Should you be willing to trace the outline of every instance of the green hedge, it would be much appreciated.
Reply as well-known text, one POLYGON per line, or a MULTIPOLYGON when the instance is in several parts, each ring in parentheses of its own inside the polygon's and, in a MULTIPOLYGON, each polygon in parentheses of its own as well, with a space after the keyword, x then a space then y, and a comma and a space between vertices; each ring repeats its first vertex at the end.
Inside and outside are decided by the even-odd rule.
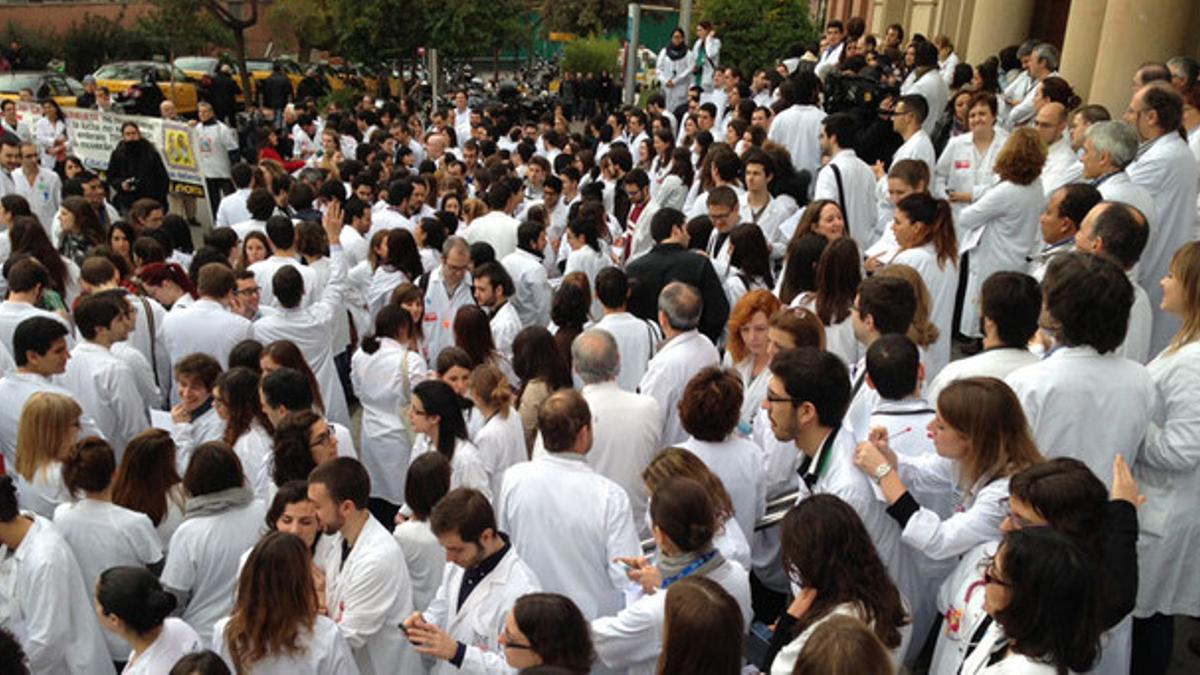
POLYGON ((599 74, 603 69, 615 75, 619 67, 618 62, 618 57, 620 50, 620 43, 617 39, 591 36, 570 42, 565 45, 563 61, 561 66, 564 71, 599 74))

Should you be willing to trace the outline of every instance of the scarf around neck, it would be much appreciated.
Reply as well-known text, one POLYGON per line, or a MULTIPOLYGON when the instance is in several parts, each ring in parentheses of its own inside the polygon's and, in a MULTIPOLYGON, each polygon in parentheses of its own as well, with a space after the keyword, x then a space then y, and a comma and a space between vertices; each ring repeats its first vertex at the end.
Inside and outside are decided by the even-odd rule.
POLYGON ((689 49, 684 42, 677 46, 672 43, 668 43, 666 49, 668 57, 672 60, 679 60, 686 57, 689 53, 689 49))
POLYGON ((217 515, 250 504, 254 497, 252 491, 245 487, 239 486, 195 497, 188 498, 185 505, 185 520, 207 516, 217 515))
POLYGON ((658 566, 663 580, 662 587, 666 588, 672 583, 693 575, 706 576, 725 562, 721 552, 710 546, 707 550, 684 553, 674 556, 664 554, 659 555, 658 566))

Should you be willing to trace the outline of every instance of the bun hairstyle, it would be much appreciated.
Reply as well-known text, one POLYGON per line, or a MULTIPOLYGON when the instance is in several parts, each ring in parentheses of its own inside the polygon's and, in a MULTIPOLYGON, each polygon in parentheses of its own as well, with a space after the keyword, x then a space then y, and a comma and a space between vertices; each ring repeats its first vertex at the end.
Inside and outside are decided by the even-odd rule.
POLYGON ((507 378, 496 366, 489 364, 483 364, 472 370, 469 381, 469 388, 476 400, 490 408, 494 408, 500 413, 502 418, 506 419, 515 397, 507 378))
POLYGON ((63 465, 63 479, 65 485, 72 495, 77 497, 82 493, 95 493, 104 491, 111 483, 116 468, 115 457, 111 446, 100 437, 90 436, 80 441, 63 465))
POLYGON ((708 547, 715 533, 716 523, 713 504, 702 484, 693 479, 679 476, 668 479, 658 486, 651 499, 650 512, 652 523, 662 531, 675 545, 685 552, 698 552, 708 547))
POLYGON ((133 631, 139 635, 143 635, 162 625, 164 620, 175 610, 177 603, 175 596, 165 590, 157 578, 144 567, 124 566, 110 568, 100 575, 97 587, 97 598, 103 613, 117 616, 133 631))
POLYGON ((366 336, 362 339, 361 347, 366 354, 373 354, 379 349, 382 338, 400 339, 402 335, 406 339, 411 338, 414 332, 414 324, 411 314, 398 304, 390 304, 383 307, 376 317, 374 334, 366 336))

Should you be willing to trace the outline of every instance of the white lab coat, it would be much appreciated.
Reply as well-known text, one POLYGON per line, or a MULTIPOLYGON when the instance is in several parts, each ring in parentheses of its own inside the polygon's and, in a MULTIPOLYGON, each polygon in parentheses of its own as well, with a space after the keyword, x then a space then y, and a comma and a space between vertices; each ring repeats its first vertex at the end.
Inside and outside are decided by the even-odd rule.
MULTIPOLYGON (((298 651, 294 653, 277 654, 254 663, 251 671, 256 675, 358 675, 360 671, 357 667, 346 640, 339 631, 337 624, 324 615, 317 615, 311 631, 301 631, 296 640, 298 651)), ((236 672, 224 631, 231 619, 223 618, 216 623, 211 647, 222 659, 232 672, 236 672)))
MULTIPOLYGON (((451 489, 466 487, 478 490, 490 501, 494 501, 494 496, 491 492, 492 481, 488 468, 478 447, 468 439, 456 439, 453 457, 451 461, 451 489)), ((426 434, 419 434, 414 445, 410 463, 424 453, 438 451, 426 434)))
POLYGON ((528 460, 526 451, 524 429, 520 416, 515 408, 510 408, 505 414, 493 414, 474 435, 473 440, 488 477, 489 495, 499 495, 504 472, 510 467, 528 460))
MULTIPOLYGON (((703 40, 705 54, 705 58, 702 64, 702 71, 700 81, 700 85, 705 92, 712 92, 714 85, 714 76, 716 69, 720 68, 720 58, 721 40, 712 34, 703 40)), ((702 41, 697 39, 692 48, 689 59, 694 68, 698 60, 702 41)), ((688 77, 689 86, 695 84, 695 75, 693 74, 688 77)))
POLYGON ((1140 581, 1135 616, 1145 618, 1155 613, 1200 615, 1200 590, 1195 582, 1200 562, 1200 526, 1195 517, 1200 505, 1200 399, 1195 385, 1200 374, 1200 342, 1193 341, 1175 352, 1159 354, 1147 367, 1162 403, 1154 409, 1145 438, 1134 465, 1135 475, 1147 501, 1139 511, 1140 534, 1138 544, 1140 581))
MULTIPOLYGON (((150 566, 163 560, 163 549, 154 526, 147 515, 108 502, 82 498, 79 502, 59 504, 54 513, 54 526, 76 555, 86 588, 93 589, 103 571, 116 566, 150 566)), ((105 631, 104 636, 112 661, 122 661, 128 658, 130 646, 116 633, 105 631)))
POLYGON ((754 223, 760 228, 771 251, 772 260, 781 260, 785 255, 790 235, 783 232, 781 225, 798 212, 798 207, 793 199, 781 197, 771 197, 768 193, 768 203, 756 212, 748 203, 748 193, 742 195, 740 199, 739 222, 744 223, 754 223))
POLYGON ((1085 463, 1100 480, 1110 486, 1114 457, 1120 453, 1131 466, 1148 427, 1157 398, 1154 382, 1144 366, 1111 354, 1099 355, 1093 347, 1064 347, 1056 349, 1042 361, 1013 372, 1005 379, 1020 401, 1039 448, 1046 457, 1073 457, 1085 463))
MULTIPOLYGON (((852 313, 848 313, 841 321, 831 325, 824 326, 826 342, 826 350, 838 356, 848 367, 859 361, 863 349, 853 332, 852 313)), ((816 314, 816 293, 806 293, 797 296, 793 300, 791 307, 802 307, 816 314)))
POLYGON ((935 403, 942 389, 954 381, 971 377, 994 377, 1002 380, 1009 374, 1022 367, 1036 363, 1041 359, 1024 348, 996 347, 967 358, 956 360, 946 365, 925 389, 925 396, 931 403, 935 403))
POLYGON ((253 491, 256 498, 262 499, 266 504, 273 496, 275 487, 272 479, 273 455, 273 439, 257 421, 253 421, 249 429, 236 440, 233 449, 242 465, 247 487, 253 491))
POLYGON ((864 250, 872 243, 871 238, 877 225, 876 180, 873 170, 850 149, 842 149, 817 173, 814 191, 814 199, 827 199, 839 203, 838 185, 832 167, 836 166, 841 172, 845 209, 846 229, 859 245, 860 250, 864 250))
POLYGON ((205 643, 211 642, 213 624, 229 613, 233 603, 241 556, 256 544, 263 529, 266 509, 261 501, 255 500, 243 507, 228 510, 218 514, 188 518, 181 524, 172 537, 161 579, 163 586, 190 595, 181 617, 190 624, 205 643))
POLYGON ((1153 312, 1148 294, 1136 281, 1132 274, 1127 273, 1134 291, 1134 301, 1130 311, 1127 332, 1124 342, 1115 350, 1114 354, 1143 364, 1147 363, 1150 357, 1150 345, 1153 322, 1153 312))
POLYGON ((169 400, 171 390, 172 372, 170 357, 165 341, 163 325, 167 312, 155 299, 127 294, 126 298, 135 312, 135 325, 125 342, 127 346, 137 350, 151 367, 152 385, 158 389, 159 397, 155 400, 146 400, 153 407, 165 406, 169 400))
MULTIPOLYGON (((804 646, 818 628, 826 621, 836 616, 847 616, 859 619, 870 625, 868 618, 858 605, 851 603, 843 603, 834 607, 821 619, 809 625, 797 636, 783 647, 776 656, 770 667, 770 675, 791 675, 797 660, 804 646)), ((913 633, 912 624, 907 624, 898 628, 902 642, 895 648, 887 651, 894 668, 899 670, 913 633)))
POLYGON ((1060 138, 1049 147, 1046 161, 1041 174, 1042 184, 1045 197, 1048 201, 1054 191, 1067 184, 1081 181, 1083 166, 1068 140, 1060 138))
MULTIPOLYGON (((5 402, 0 407, 0 451, 3 452, 5 467, 16 467, 15 447, 20 416, 26 402, 34 393, 47 392, 59 394, 74 399, 73 393, 54 383, 50 379, 34 373, 15 371, 0 378, 0 401, 5 402)), ((102 433, 85 409, 80 421, 80 436, 97 435, 104 437, 102 433)))
POLYGON ((517 292, 510 300, 517 310, 523 327, 534 325, 548 325, 550 315, 550 304, 552 292, 549 285, 547 272, 541 258, 523 249, 518 249, 500 261, 513 280, 517 292))
POLYGON ((122 657, 128 663, 120 675, 158 675, 168 671, 185 655, 204 650, 205 646, 191 627, 178 618, 168 617, 163 621, 163 630, 151 645, 144 651, 136 655, 135 661, 133 652, 127 647, 122 657))
POLYGON ((736 364, 732 363, 732 357, 730 352, 726 351, 721 365, 726 368, 732 368, 738 375, 742 383, 743 399, 739 420, 738 431, 745 437, 751 436, 755 420, 762 407, 762 403, 766 396, 771 375, 769 367, 765 367, 757 376, 753 375, 754 359, 752 355, 748 355, 736 364))
POLYGON ((452 295, 448 293, 441 265, 430 273, 428 279, 428 286, 425 291, 424 332, 430 360, 436 360, 437 355, 447 347, 454 346, 453 322, 458 309, 464 306, 475 304, 472 287, 472 279, 469 274, 465 275, 454 290, 452 295))
POLYGON ((795 171, 807 170, 814 177, 821 166, 821 152, 819 137, 822 122, 827 114, 821 108, 811 105, 794 105, 777 114, 771 121, 768 139, 788 149, 795 171))
POLYGON ((497 518, 500 529, 509 533, 514 546, 534 572, 545 591, 564 594, 575 602, 587 619, 615 614, 624 604, 623 593, 628 584, 623 568, 613 561, 618 557, 637 556, 641 551, 627 493, 620 485, 600 475, 587 465, 584 456, 565 453, 552 453, 512 467, 505 473, 501 495, 497 501, 497 518))
POLYGON ((389 304, 393 290, 404 282, 414 282, 402 271, 394 269, 387 265, 381 265, 374 270, 365 296, 369 314, 373 321, 381 309, 389 304))
POLYGON ((901 532, 897 524, 886 512, 886 504, 877 498, 871 480, 854 465, 855 433, 846 425, 830 431, 835 436, 828 446, 829 458, 823 461, 823 452, 818 452, 805 473, 817 473, 817 480, 811 489, 801 480, 797 503, 811 494, 832 494, 843 500, 857 512, 873 542, 881 560, 887 567, 892 579, 904 597, 913 597, 918 585, 909 554, 901 545, 901 532), (823 462, 826 466, 822 472, 818 469, 823 462))
POLYGON ((663 415, 663 423, 660 441, 665 446, 678 444, 688 437, 681 424, 677 407, 686 385, 692 377, 705 367, 719 365, 720 358, 716 349, 706 336, 694 329, 676 335, 660 347, 659 351, 649 362, 646 372, 639 385, 639 391, 656 399, 663 415))
POLYGON ((427 608, 432 601, 442 582, 444 568, 446 564, 445 551, 432 531, 428 520, 422 521, 410 518, 397 525, 393 531, 393 536, 403 551, 412 587, 414 607, 418 609, 427 608))
POLYGON ((1175 133, 1169 133, 1141 146, 1137 159, 1124 170, 1132 182, 1142 187, 1152 196, 1157 218, 1151 222, 1149 238, 1138 265, 1138 280, 1149 294, 1155 313, 1150 352, 1156 353, 1166 347, 1179 325, 1178 318, 1161 311, 1162 292, 1159 282, 1167 273, 1171 257, 1178 248, 1193 238, 1195 230, 1197 194, 1197 164, 1186 142, 1175 133))
POLYGON ((986 615, 983 606, 985 594, 979 567, 982 560, 995 554, 999 543, 998 538, 979 545, 962 556, 951 573, 940 586, 936 599, 938 613, 945 619, 938 633, 931 665, 929 671, 930 675, 956 675, 967 653, 969 641, 986 615))
POLYGON ((721 442, 708 442, 691 437, 677 446, 694 454, 720 479, 731 499, 734 509, 734 517, 742 532, 753 532, 755 524, 766 511, 766 481, 761 460, 761 450, 752 442, 734 433, 721 442))
MULTIPOLYGON (((761 450, 761 461, 766 479, 766 497, 769 501, 783 497, 797 490, 799 483, 797 471, 805 455, 791 441, 779 441, 772 432, 767 410, 760 410, 753 428, 752 439, 761 450)), ((747 534, 752 538, 752 568, 757 579, 767 587, 781 593, 790 592, 790 581, 781 563, 780 554, 781 541, 778 527, 772 527, 747 534)))
POLYGON ((93 591, 84 586, 84 578, 69 545, 55 529, 48 519, 25 512, 34 522, 15 552, 0 544, 0 626, 12 633, 24 650, 30 672, 40 675, 80 675, 111 674, 115 672, 93 606, 93 591))
MULTIPOLYGON (((38 308, 30 304, 9 299, 0 303, 0 340, 11 355, 13 348, 13 336, 17 327, 26 319, 36 316, 54 319, 64 325, 67 329, 66 341, 69 349, 74 343, 74 329, 68 321, 56 313, 38 308)), ((7 242, 8 237, 6 232, 0 238, 7 242)))
MULTIPOLYGON (((658 589, 654 593, 642 596, 615 616, 598 618, 591 622, 592 638, 599 662, 612 669, 618 669, 631 675, 651 675, 656 672, 656 665, 663 646, 665 615, 666 589, 658 589)), ((718 584, 734 598, 742 615, 743 625, 748 626, 752 617, 750 585, 748 571, 737 563, 727 559, 704 576, 718 584)))
MULTIPOLYGON (((888 188, 888 177, 886 173, 876 180, 877 215, 875 229, 869 237, 872 246, 865 255, 873 255, 884 240, 894 245, 895 239, 890 227, 894 217, 894 205, 891 200, 888 188)), ((916 160, 925 163, 932 178, 937 164, 936 154, 929 134, 923 128, 918 130, 894 152, 889 167, 903 160, 916 160)))
POLYGON ((1024 271, 1027 257, 1034 249, 1039 238, 1039 220, 1045 201, 1039 178, 1024 186, 1007 181, 1000 182, 964 210, 959 219, 959 229, 964 238, 960 243, 960 253, 970 252, 967 285, 959 330, 965 335, 979 335, 979 306, 982 284, 993 273, 999 271, 1024 271))
POLYGON ((828 73, 835 70, 844 50, 844 42, 840 42, 835 45, 826 47, 821 53, 814 69, 815 74, 823 80, 824 80, 828 73))
MULTIPOLYGON (((1027 87, 1024 94, 1019 103, 1010 110, 1007 120, 1007 128, 1011 130, 1033 120, 1036 113, 1035 97, 1041 83, 1046 78, 1036 79, 1032 76, 1029 76, 1027 87)), ((1056 77, 1060 74, 1056 70, 1044 77, 1056 77)))
POLYGON ((344 425, 350 425, 350 417, 344 393, 334 363, 334 354, 342 352, 342 345, 333 345, 335 323, 342 310, 342 301, 346 286, 346 266, 340 245, 333 245, 330 253, 333 269, 332 275, 319 300, 307 306, 302 300, 300 306, 293 308, 281 308, 277 314, 266 315, 255 322, 253 330, 258 340, 265 345, 277 340, 289 340, 299 348, 313 372, 320 386, 326 417, 344 425))
POLYGON ((617 342, 620 367, 617 382, 620 388, 628 392, 635 392, 663 336, 660 327, 654 322, 634 316, 626 311, 606 313, 592 328, 604 330, 610 333, 617 342))
POLYGON ((603 306, 594 292, 597 274, 602 270, 613 265, 611 258, 604 250, 596 250, 585 244, 579 248, 572 250, 568 255, 564 271, 564 276, 573 272, 583 272, 589 281, 589 288, 593 289, 590 315, 596 319, 603 314, 603 306))
POLYGON ((900 251, 892 260, 890 264, 904 264, 916 269, 928 289, 932 303, 929 309, 929 318, 939 330, 938 339, 924 351, 925 381, 931 381, 950 360, 953 311, 959 276, 957 260, 939 261, 934 243, 929 242, 921 246, 900 251))
POLYGON ((974 649, 967 654, 959 671, 960 675, 1055 675, 1059 672, 1056 666, 1010 650, 1001 660, 991 665, 987 665, 992 652, 997 642, 1003 639, 1003 629, 994 621, 987 629, 984 635, 974 649))
POLYGON ((928 134, 932 135, 935 131, 938 123, 945 111, 949 97, 949 89, 939 70, 935 68, 928 71, 918 79, 901 87, 901 95, 920 95, 924 98, 927 105, 928 113, 922 125, 923 130, 928 134))
POLYGON ((368 517, 346 560, 342 561, 342 533, 321 537, 313 561, 325 572, 327 608, 350 647, 359 672, 365 675, 421 672, 420 659, 397 626, 413 612, 411 586, 402 550, 387 530, 372 517, 368 517))
POLYGON ((484 242, 492 245, 497 261, 517 250, 517 231, 520 224, 516 219, 500 210, 494 210, 473 220, 464 235, 470 244, 484 242))
POLYGON ((520 596, 541 591, 541 587, 532 569, 520 558, 515 549, 510 546, 495 568, 477 584, 459 608, 459 598, 466 569, 452 563, 446 563, 442 576, 443 580, 432 603, 423 613, 425 621, 438 626, 467 647, 461 667, 457 669, 447 661, 439 659, 431 672, 436 675, 452 675, 456 673, 509 673, 514 672, 508 665, 498 638, 504 630, 507 614, 520 596))
POLYGON ((201 444, 213 440, 219 440, 223 438, 225 427, 225 422, 221 420, 210 399, 209 407, 189 421, 178 423, 173 423, 170 431, 172 438, 176 445, 176 462, 178 471, 181 476, 185 473, 193 450, 201 444))
POLYGON ((247 187, 238 189, 222 198, 219 203, 214 228, 229 227, 252 218, 245 204, 252 189, 247 187))
POLYGON ((59 176, 49 168, 39 168, 38 172, 32 181, 28 179, 23 168, 19 168, 11 173, 15 194, 22 196, 28 201, 32 214, 37 217, 48 237, 52 235, 51 223, 56 218, 61 202, 60 196, 62 185, 59 176))
POLYGON ((410 463, 411 444, 407 430, 408 421, 403 411, 410 401, 412 387, 424 380, 428 373, 426 363, 419 353, 388 337, 381 337, 378 350, 370 354, 361 349, 356 350, 351 360, 350 378, 362 406, 360 458, 371 477, 371 496, 396 504, 403 503, 407 469, 410 463))
POLYGON ((665 98, 666 111, 673 116, 675 110, 687 102, 687 90, 695 80, 692 71, 695 56, 686 50, 680 59, 671 59, 665 46, 659 53, 656 65, 656 75, 665 98))
POLYGON ((220 363, 223 369, 228 367, 228 356, 233 347, 243 340, 253 338, 254 332, 251 322, 227 309, 217 301, 205 296, 188 306, 168 312, 163 322, 163 332, 172 363, 177 363, 184 357, 197 352, 209 355, 220 363))
MULTIPOLYGON (((320 298, 322 290, 317 271, 311 266, 302 265, 297 259, 273 255, 251 265, 247 269, 255 274, 256 281, 261 290, 261 304, 278 309, 283 309, 275 295, 272 287, 274 275, 281 269, 288 266, 293 267, 299 272, 303 282, 304 289, 301 301, 301 306, 309 306, 320 298)), ((335 245, 340 248, 340 243, 335 245)))
MULTIPOLYGON (((950 139, 945 146, 934 170, 932 194, 941 199, 947 199, 949 192, 967 192, 973 194, 973 200, 979 199, 985 191, 995 183, 994 163, 1009 134, 997 125, 993 140, 984 152, 980 153, 975 146, 973 134, 961 134, 950 139)), ((956 231, 961 236, 961 230, 957 227, 958 218, 967 205, 961 202, 951 202, 951 209, 954 216, 956 231)))
POLYGON ((510 301, 506 300, 501 306, 492 313, 489 322, 496 349, 501 352, 510 364, 513 357, 513 343, 516 336, 523 328, 521 320, 514 304, 510 301))
POLYGON ((112 354, 108 348, 91 341, 83 341, 73 349, 65 371, 60 377, 62 386, 72 392, 73 397, 97 424, 99 428, 112 447, 119 463, 127 443, 136 435, 150 427, 147 410, 151 402, 143 400, 134 371, 127 363, 112 354))

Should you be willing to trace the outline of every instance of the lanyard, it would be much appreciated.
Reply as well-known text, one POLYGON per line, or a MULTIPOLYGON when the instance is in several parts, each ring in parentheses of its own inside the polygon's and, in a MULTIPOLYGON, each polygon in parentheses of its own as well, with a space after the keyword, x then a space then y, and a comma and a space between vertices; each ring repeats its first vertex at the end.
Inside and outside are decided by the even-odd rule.
POLYGON ((713 558, 718 551, 715 548, 700 556, 676 574, 663 580, 661 588, 665 589, 675 582, 683 579, 690 575, 713 558))

